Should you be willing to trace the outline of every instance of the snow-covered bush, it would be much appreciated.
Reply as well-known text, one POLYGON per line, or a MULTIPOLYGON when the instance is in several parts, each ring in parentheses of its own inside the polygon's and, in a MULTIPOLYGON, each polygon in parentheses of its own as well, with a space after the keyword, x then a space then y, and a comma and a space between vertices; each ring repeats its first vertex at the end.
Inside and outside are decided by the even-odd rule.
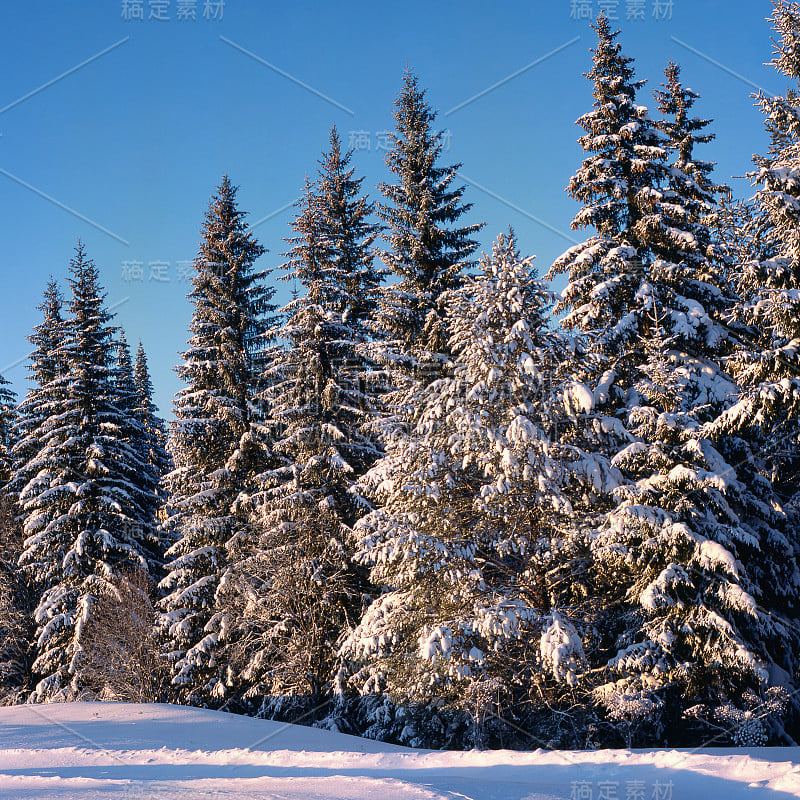
POLYGON ((787 743, 786 735, 782 725, 782 719, 787 710, 790 698, 784 687, 770 687, 761 696, 751 689, 746 690, 741 698, 737 703, 726 701, 714 706, 700 704, 687 709, 685 713, 686 717, 703 721, 712 733, 707 742, 712 743, 724 738, 739 747, 754 747, 777 743, 787 743))
POLYGON ((664 709, 664 701, 650 688, 646 688, 648 683, 655 685, 654 681, 630 679, 622 679, 613 683, 605 684, 595 689, 594 695, 606 711, 607 719, 620 733, 627 748, 631 749, 638 734, 644 743, 649 744, 658 741, 663 729, 661 716, 664 709))

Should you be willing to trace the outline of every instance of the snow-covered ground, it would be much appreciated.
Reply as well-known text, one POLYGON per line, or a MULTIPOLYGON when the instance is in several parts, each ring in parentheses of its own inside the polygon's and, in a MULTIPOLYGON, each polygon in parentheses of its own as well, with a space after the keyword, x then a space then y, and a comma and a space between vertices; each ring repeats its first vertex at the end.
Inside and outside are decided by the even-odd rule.
POLYGON ((78 703, 0 708, 0 798, 29 798, 33 800, 83 800, 87 798, 156 798, 184 800, 191 798, 246 798, 254 800, 286 798, 363 798, 367 800, 535 800, 556 798, 582 800, 734 800, 800 797, 800 748, 701 751, 489 752, 422 752, 313 729, 176 706, 78 703))

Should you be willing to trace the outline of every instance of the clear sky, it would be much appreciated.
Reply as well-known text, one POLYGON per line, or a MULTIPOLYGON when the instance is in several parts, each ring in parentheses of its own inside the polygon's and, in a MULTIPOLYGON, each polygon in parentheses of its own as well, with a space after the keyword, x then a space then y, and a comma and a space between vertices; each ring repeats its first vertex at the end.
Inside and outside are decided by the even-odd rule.
MULTIPOLYGON (((767 145, 761 115, 751 96, 757 86, 773 94, 786 88, 773 69, 764 65, 771 57, 770 2, 763 0, 536 0, 490 3, 485 0, 368 0, 343 3, 180 0, 29 0, 0 4, 0 212, 2 288, 0 295, 0 371, 20 394, 26 390, 26 337, 41 317, 37 307, 50 274, 66 285, 67 264, 79 236, 99 268, 108 299, 133 346, 142 339, 151 363, 157 403, 167 417, 179 382, 173 370, 186 341, 190 313, 187 274, 210 195, 225 171, 240 188, 239 200, 267 253, 259 264, 279 266, 295 198, 327 143, 329 128, 335 122, 346 145, 357 145, 354 163, 372 199, 378 199, 377 184, 386 179, 382 132, 393 128, 392 107, 407 64, 418 74, 447 137, 446 162, 461 162, 471 221, 486 221, 480 244, 487 250, 498 232, 513 224, 525 254, 535 254, 542 274, 579 233, 569 230, 577 205, 563 190, 581 160, 576 119, 591 107, 590 53, 595 37, 589 17, 605 7, 616 20, 625 53, 634 58, 637 77, 649 80, 638 101, 648 107, 669 58, 681 63, 684 82, 702 95, 695 110, 714 119, 717 138, 701 155, 718 163, 717 181, 743 175, 767 145)), ((746 179, 732 182, 739 196, 750 192, 746 179)))

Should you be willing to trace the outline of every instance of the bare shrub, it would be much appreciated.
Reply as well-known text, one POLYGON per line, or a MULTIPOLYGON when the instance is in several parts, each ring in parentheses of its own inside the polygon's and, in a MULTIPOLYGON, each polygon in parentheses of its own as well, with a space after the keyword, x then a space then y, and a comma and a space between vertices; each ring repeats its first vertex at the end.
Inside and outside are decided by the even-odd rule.
POLYGON ((154 628, 156 613, 151 597, 152 585, 149 577, 141 572, 116 576, 105 582, 98 592, 82 638, 83 648, 82 661, 87 688, 91 688, 101 699, 128 702, 165 702, 168 698, 169 673, 167 661, 161 653, 154 628))

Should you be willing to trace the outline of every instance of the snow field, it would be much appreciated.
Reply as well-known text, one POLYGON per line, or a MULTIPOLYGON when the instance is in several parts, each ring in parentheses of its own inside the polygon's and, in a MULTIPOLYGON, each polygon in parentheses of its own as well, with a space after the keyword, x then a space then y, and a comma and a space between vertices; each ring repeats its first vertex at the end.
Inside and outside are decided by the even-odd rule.
POLYGON ((177 706, 98 703, 78 703, 0 708, 0 797, 4 800, 77 800, 153 798, 192 800, 203 798, 382 800, 675 800, 691 798, 738 800, 800 798, 800 748, 768 748, 704 750, 695 752, 606 750, 593 752, 499 751, 442 752, 418 751, 326 731, 177 706))

